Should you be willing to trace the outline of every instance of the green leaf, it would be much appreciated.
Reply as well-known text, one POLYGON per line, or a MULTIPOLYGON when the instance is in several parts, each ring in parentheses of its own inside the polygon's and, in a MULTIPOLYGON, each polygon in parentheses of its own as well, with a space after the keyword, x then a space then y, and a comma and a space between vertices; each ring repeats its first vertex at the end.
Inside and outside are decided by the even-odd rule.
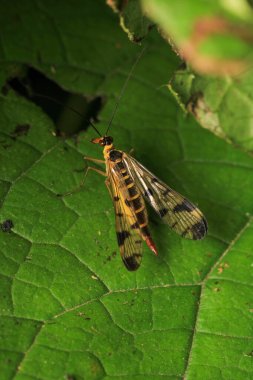
POLYGON ((151 19, 155 21, 179 52, 181 56, 194 69, 180 67, 175 73, 169 84, 169 89, 186 112, 190 111, 202 126, 223 139, 247 151, 252 151, 253 146, 252 137, 252 107, 253 103, 251 87, 253 78, 252 43, 253 39, 252 32, 252 11, 246 1, 230 2, 223 2, 185 1, 178 3, 161 0, 156 1, 148 0, 143 2, 143 8, 151 19), (217 76, 224 73, 229 75, 217 76))
POLYGON ((117 13, 119 13, 120 20, 120 24, 123 29, 127 34, 130 40, 138 43, 143 40, 148 33, 148 31, 152 28, 153 24, 150 20, 148 20, 142 12, 141 5, 139 1, 133 0, 127 0, 129 1, 121 0, 108 0, 107 3, 117 13))
MULTIPOLYGON (((102 158, 102 152, 89 142, 95 133, 91 128, 79 134, 78 140, 55 137, 53 123, 40 108, 11 89, 0 96, 0 143, 1 161, 0 170, 2 203, 0 221, 12 220, 14 226, 9 233, 0 231, 1 246, 0 305, 1 325, 0 336, 0 372, 4 379, 124 379, 251 379, 253 370, 252 359, 252 211, 253 159, 197 125, 193 118, 185 115, 165 86, 178 66, 178 59, 156 32, 152 31, 147 39, 148 48, 138 65, 125 92, 110 131, 118 148, 127 151, 134 147, 134 156, 167 183, 199 205, 209 222, 209 234, 202 242, 187 241, 174 234, 150 211, 150 229, 160 251, 157 258, 145 247, 142 266, 136 273, 127 272, 120 259, 115 234, 113 206, 103 178, 90 172, 84 186, 78 193, 62 198, 56 196, 77 187, 84 176, 78 171, 85 167, 83 155, 102 158)), ((36 68, 68 90, 91 97, 103 94, 105 105, 99 116, 98 130, 104 132, 123 84, 141 49, 130 43, 118 25, 117 16, 102 2, 76 0, 72 2, 53 3, 49 1, 32 3, 28 1, 0 5, 2 32, 2 86, 14 74, 9 68, 29 65, 36 68)))
POLYGON ((164 0, 142 0, 143 10, 150 19, 157 23, 162 30, 164 35, 174 46, 184 60, 189 61, 194 68, 201 73, 218 74, 237 74, 241 72, 249 66, 252 66, 252 43, 253 39, 252 20, 252 10, 249 4, 244 0, 240 0, 236 2, 221 1, 185 0, 178 2, 171 2, 164 0))
POLYGON ((252 111, 253 99, 251 89, 251 85, 253 77, 253 69, 249 70, 237 77, 218 77, 202 76, 194 72, 188 68, 179 68, 174 74, 168 85, 170 90, 185 112, 191 112, 197 120, 203 127, 208 129, 213 133, 240 148, 251 152, 253 148, 252 131, 252 126, 253 116, 252 111))

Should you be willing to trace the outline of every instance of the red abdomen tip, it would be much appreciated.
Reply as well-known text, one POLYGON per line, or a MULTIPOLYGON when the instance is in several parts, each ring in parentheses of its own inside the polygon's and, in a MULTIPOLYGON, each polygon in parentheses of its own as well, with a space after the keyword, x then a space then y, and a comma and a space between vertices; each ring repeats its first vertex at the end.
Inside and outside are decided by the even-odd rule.
POLYGON ((154 242, 151 237, 147 237, 146 242, 148 246, 155 254, 156 255, 158 255, 158 252, 154 242))

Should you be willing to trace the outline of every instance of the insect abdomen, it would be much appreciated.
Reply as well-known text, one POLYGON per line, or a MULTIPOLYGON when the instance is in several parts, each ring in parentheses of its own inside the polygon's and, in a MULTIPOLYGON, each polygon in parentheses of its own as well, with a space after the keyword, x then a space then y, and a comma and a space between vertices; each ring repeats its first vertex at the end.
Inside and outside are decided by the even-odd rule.
POLYGON ((148 219, 145 206, 144 200, 136 185, 133 180, 128 171, 122 159, 122 152, 116 150, 112 150, 109 155, 110 160, 113 164, 114 170, 118 173, 121 186, 124 186, 125 192, 127 193, 127 197, 125 199, 125 204, 127 208, 131 208, 135 214, 136 220, 131 226, 132 229, 139 229, 140 233, 142 237, 146 242, 149 247, 153 252, 157 253, 155 245, 151 237, 148 226, 148 219))
MULTIPOLYGON (((128 195, 125 201, 126 206, 131 208, 133 210, 136 217, 137 221, 138 228, 140 228, 143 235, 146 236, 150 236, 150 234, 147 226, 148 222, 147 214, 146 213, 144 201, 136 186, 134 182, 128 173, 125 168, 121 168, 121 165, 119 165, 118 168, 120 170, 125 187, 127 190, 128 195)), ((122 165, 124 166, 123 162, 122 165)))
POLYGON ((148 227, 148 219, 145 204, 142 196, 129 173, 123 161, 122 160, 122 156, 121 152, 113 150, 110 155, 110 160, 113 161, 115 170, 120 176, 120 181, 122 185, 124 184, 125 189, 127 189, 128 196, 126 197, 125 202, 126 206, 131 208, 134 211, 137 221, 130 226, 134 229, 139 228, 142 236, 145 241, 149 236, 150 238, 150 233, 148 227))

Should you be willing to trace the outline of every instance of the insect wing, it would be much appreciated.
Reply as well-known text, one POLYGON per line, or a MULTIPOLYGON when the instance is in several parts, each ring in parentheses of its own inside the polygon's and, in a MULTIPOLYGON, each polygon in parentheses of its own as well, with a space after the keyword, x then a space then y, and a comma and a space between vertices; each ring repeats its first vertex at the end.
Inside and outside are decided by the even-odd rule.
POLYGON ((131 208, 126 206, 124 196, 117 182, 117 178, 112 175, 108 176, 111 187, 113 200, 114 204, 116 225, 116 229, 118 244, 120 249, 120 253, 123 261, 126 267, 130 271, 134 271, 138 269, 140 265, 142 257, 142 240, 140 234, 140 230, 138 227, 138 223, 135 215, 131 208), (136 228, 131 228, 132 224, 136 226, 136 228))
POLYGON ((146 201, 150 204, 162 219, 166 223, 176 232, 185 238, 197 240, 203 238, 207 231, 207 222, 201 211, 193 204, 181 195, 172 189, 156 177, 142 165, 132 157, 126 154, 123 157, 124 162, 128 169, 130 174, 137 185, 146 201))

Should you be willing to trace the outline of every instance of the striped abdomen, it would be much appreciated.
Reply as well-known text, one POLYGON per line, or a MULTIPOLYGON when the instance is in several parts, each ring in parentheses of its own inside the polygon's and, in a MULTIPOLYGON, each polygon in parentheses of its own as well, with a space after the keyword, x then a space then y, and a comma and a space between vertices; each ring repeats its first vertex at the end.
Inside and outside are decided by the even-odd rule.
POLYGON ((157 254, 156 248, 150 236, 150 233, 148 227, 148 218, 145 205, 144 200, 141 194, 129 173, 122 159, 122 155, 123 153, 117 150, 111 150, 109 154, 109 160, 114 172, 117 176, 119 181, 119 188, 122 192, 124 196, 126 213, 128 208, 132 209, 135 215, 135 221, 130 217, 132 229, 139 229, 142 237, 153 251, 157 254))

